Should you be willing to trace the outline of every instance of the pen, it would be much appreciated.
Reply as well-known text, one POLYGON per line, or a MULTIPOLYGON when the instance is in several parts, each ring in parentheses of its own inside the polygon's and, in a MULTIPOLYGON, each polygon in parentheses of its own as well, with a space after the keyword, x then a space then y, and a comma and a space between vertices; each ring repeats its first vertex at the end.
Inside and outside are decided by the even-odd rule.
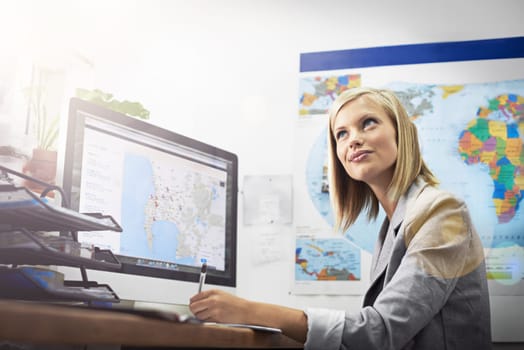
POLYGON ((200 293, 205 282, 206 275, 207 269, 207 264, 205 261, 202 265, 200 275, 198 291, 200 293))

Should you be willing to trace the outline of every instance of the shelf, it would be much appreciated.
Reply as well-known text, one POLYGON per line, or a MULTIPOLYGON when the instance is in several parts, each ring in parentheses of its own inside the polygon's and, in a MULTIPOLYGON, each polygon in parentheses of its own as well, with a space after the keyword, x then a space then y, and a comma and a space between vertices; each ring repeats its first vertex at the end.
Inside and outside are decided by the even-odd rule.
POLYGON ((121 271, 122 265, 110 250, 102 250, 95 247, 84 245, 77 241, 77 231, 111 231, 122 232, 122 228, 112 217, 96 213, 81 213, 52 203, 46 198, 35 194, 25 187, 17 187, 7 175, 8 173, 45 186, 44 195, 50 190, 58 190, 62 195, 63 206, 68 206, 63 190, 56 186, 47 184, 21 173, 0 166, 0 266, 0 281, 0 298, 47 301, 119 302, 118 297, 108 285, 100 285, 96 282, 88 281, 85 269, 99 269, 109 271, 121 271), (82 274, 82 281, 64 281, 63 274, 53 270, 29 265, 48 265, 78 267, 82 274))
POLYGON ((12 185, 1 185, 0 190, 0 228, 5 229, 23 227, 28 230, 45 231, 111 231, 122 232, 120 225, 110 216, 105 216, 98 213, 79 213, 73 210, 54 205, 45 198, 40 198, 24 187, 16 187, 12 185))
POLYGON ((24 229, 20 229, 9 231, 0 231, 0 264, 31 265, 52 265, 76 267, 80 266, 93 269, 101 269, 111 271, 121 271, 121 264, 118 260, 110 251, 93 248, 92 257, 81 256, 81 250, 87 250, 81 247, 79 243, 63 237, 52 237, 55 247, 50 246, 49 242, 46 242, 35 233, 24 229), (97 259, 98 256, 105 260, 97 259))
POLYGON ((5 298, 21 300, 40 301, 63 301, 61 302, 79 301, 118 302, 119 298, 108 285, 93 282, 71 281, 64 281, 63 274, 55 271, 32 267, 26 267, 12 268, 0 267, 0 298, 5 298))

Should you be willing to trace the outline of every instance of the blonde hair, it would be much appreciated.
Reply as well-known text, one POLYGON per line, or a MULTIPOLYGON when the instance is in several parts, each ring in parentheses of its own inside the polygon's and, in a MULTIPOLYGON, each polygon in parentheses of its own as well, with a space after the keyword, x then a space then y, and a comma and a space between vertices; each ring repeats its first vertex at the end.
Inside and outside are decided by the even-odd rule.
POLYGON ((377 198, 366 183, 352 179, 347 173, 337 157, 336 140, 333 131, 334 122, 340 109, 348 103, 365 95, 383 109, 392 121, 396 131, 397 155, 393 177, 388 187, 388 197, 397 202, 419 175, 430 185, 437 185, 438 181, 423 160, 419 145, 416 126, 412 123, 406 111, 395 94, 390 90, 359 87, 343 91, 334 101, 329 112, 328 139, 328 160, 330 197, 334 209, 335 219, 335 229, 345 231, 353 224, 363 210, 367 209, 368 220, 376 219, 379 211, 379 203, 377 198))

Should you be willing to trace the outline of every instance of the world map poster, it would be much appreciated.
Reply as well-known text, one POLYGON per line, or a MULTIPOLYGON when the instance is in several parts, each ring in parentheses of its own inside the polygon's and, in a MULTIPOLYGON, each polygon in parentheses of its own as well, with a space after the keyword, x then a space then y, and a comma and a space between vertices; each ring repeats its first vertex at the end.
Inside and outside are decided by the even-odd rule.
MULTIPOLYGON (((304 191, 311 205, 305 209, 311 211, 325 223, 324 232, 329 232, 333 224, 333 215, 329 199, 329 187, 327 183, 327 112, 330 105, 339 93, 354 86, 371 86, 391 89, 399 97, 413 122, 417 126, 424 159, 441 182, 440 187, 464 199, 472 216, 473 222, 485 249, 490 293, 501 295, 523 295, 524 283, 524 59, 496 60, 475 59, 457 62, 453 61, 419 64, 415 63, 376 67, 370 66, 301 73, 298 112, 299 133, 297 150, 307 148, 307 154, 296 168, 297 175, 302 172, 304 191)), ((384 216, 382 212, 374 223, 362 217, 343 235, 348 244, 322 242, 322 246, 334 248, 330 256, 357 256, 355 248, 365 256, 373 253, 374 243, 384 216)), ((316 266, 317 270, 338 272, 325 257, 306 253, 303 236, 297 236, 295 270, 295 283, 299 285, 312 276, 300 273, 306 259, 309 266, 316 266)), ((297 215, 301 226, 319 226, 319 222, 313 222, 305 213, 297 215)), ((361 273, 352 275, 365 277, 367 265, 360 263, 346 266, 347 271, 361 269, 361 273)), ((334 239, 322 235, 310 238, 334 239)))

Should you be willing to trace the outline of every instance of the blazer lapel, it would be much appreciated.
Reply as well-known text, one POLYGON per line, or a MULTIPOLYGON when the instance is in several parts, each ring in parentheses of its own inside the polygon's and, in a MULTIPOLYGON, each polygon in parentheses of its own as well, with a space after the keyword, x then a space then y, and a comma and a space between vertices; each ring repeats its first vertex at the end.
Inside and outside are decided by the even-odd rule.
POLYGON ((389 225, 389 221, 387 217, 386 217, 383 222, 381 226, 377 240, 375 244, 374 253, 372 257, 371 270, 370 278, 372 283, 373 283, 377 276, 377 272, 378 270, 377 266, 379 259, 384 243, 388 229, 389 225))
POLYGON ((386 217, 380 230, 372 259, 371 270, 371 283, 364 297, 364 306, 373 304, 375 299, 381 291, 385 283, 387 283, 385 273, 389 264, 393 252, 398 244, 404 244, 403 239, 403 235, 398 236, 397 233, 400 231, 401 225, 406 215, 410 201, 415 199, 427 185, 423 180, 417 179, 403 196, 399 200, 392 217, 391 222, 386 217), (398 242, 399 238, 403 242, 398 242))
POLYGON ((403 216, 395 215, 399 208, 398 204, 396 209, 391 222, 391 224, 387 218, 383 222, 375 248, 375 252, 373 255, 371 269, 371 282, 369 287, 364 296, 363 302, 363 306, 373 305, 374 301, 383 288, 384 282, 384 277, 390 258, 392 252, 394 248, 397 230, 399 229, 403 216))
POLYGON ((375 253, 373 256, 371 270, 371 284, 372 286, 375 282, 386 269, 388 265, 392 251, 394 249, 397 233, 404 218, 406 207, 406 199, 404 195, 400 199, 392 216, 391 223, 386 217, 381 228, 375 249, 375 253))

